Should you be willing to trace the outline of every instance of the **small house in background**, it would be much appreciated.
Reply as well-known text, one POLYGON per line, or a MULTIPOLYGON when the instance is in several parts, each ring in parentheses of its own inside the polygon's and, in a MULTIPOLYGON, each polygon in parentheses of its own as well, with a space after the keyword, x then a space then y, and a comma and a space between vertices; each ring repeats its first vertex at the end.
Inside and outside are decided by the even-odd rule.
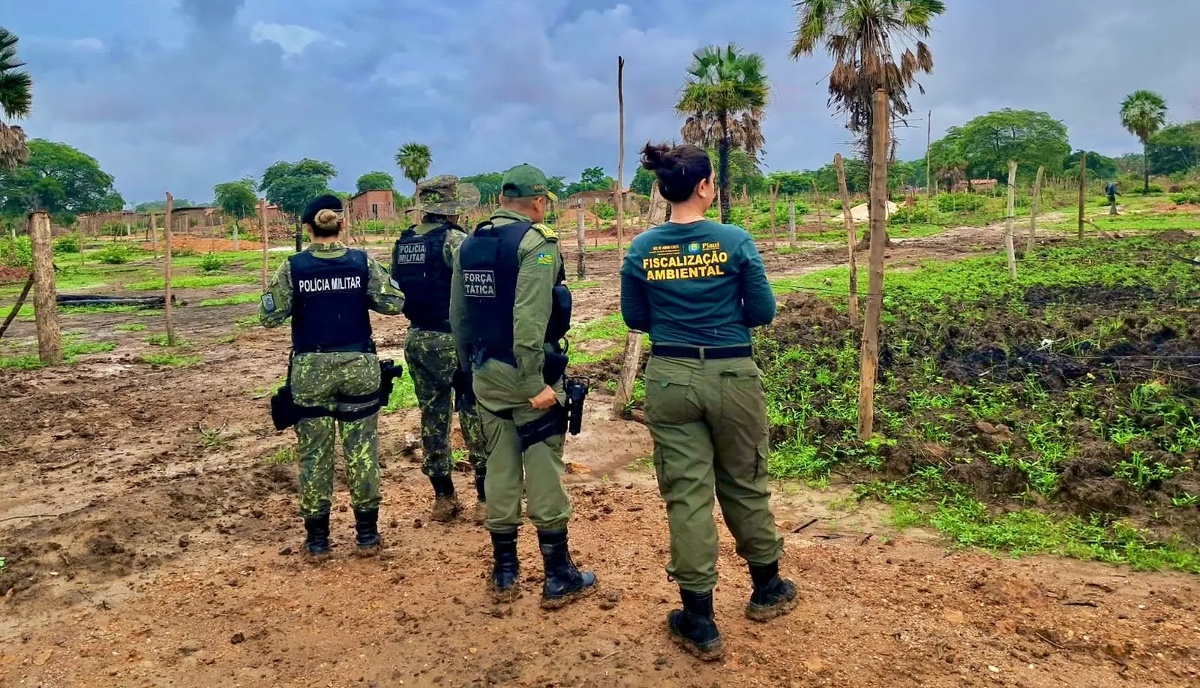
POLYGON ((224 222, 224 212, 217 208, 202 206, 189 206, 173 208, 172 215, 174 227, 180 229, 185 229, 189 227, 220 227, 224 222))
POLYGON ((270 225, 289 224, 290 220, 288 216, 283 213, 279 206, 272 204, 268 204, 265 208, 263 220, 265 224, 270 225))
POLYGON ((970 191, 977 192, 993 192, 997 187, 998 183, 998 179, 973 179, 969 180, 962 180, 956 181, 953 187, 953 191, 959 193, 970 191))
POLYGON ((394 205, 394 198, 392 190, 368 190, 351 197, 349 212, 351 217, 354 221, 375 220, 396 220, 397 214, 394 205))
MULTIPOLYGON (((597 191, 585 191, 576 193, 568 197, 565 201, 565 207, 570 209, 587 208, 602 202, 610 204, 615 204, 615 193, 611 190, 599 190, 597 191)), ((632 191, 627 188, 622 191, 622 200, 625 205, 629 205, 629 200, 633 195, 632 191)))

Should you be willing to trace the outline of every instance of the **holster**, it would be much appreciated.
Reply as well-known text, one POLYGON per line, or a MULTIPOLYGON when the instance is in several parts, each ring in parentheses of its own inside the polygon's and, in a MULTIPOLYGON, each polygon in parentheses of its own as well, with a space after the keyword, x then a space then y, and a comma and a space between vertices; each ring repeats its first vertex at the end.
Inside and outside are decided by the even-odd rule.
POLYGON ((331 416, 344 421, 358 420, 376 413, 387 404, 394 388, 394 380, 403 374, 403 366, 389 359, 379 361, 380 371, 380 389, 375 393, 358 396, 339 396, 338 402, 357 404, 371 401, 372 405, 353 412, 342 413, 319 407, 300 407, 295 402, 290 383, 293 362, 289 356, 287 380, 272 396, 270 400, 272 421, 277 432, 294 426, 300 419, 331 416))
POLYGON ((471 372, 460 369, 456 369, 452 376, 451 385, 454 392, 454 409, 457 413, 465 408, 471 408, 475 403, 475 399, 473 391, 473 377, 471 372))
POLYGON ((516 428, 519 438, 521 451, 524 452, 534 445, 545 441, 553 437, 566 434, 568 425, 567 409, 560 404, 556 405, 538 418, 525 424, 518 424, 516 428))
POLYGON ((394 388, 394 381, 403 374, 403 366, 394 362, 392 359, 379 360, 380 372, 380 379, 379 402, 380 407, 386 406, 389 402, 394 388))
POLYGON ((270 398, 271 416, 276 431, 282 431, 296 424, 299 419, 298 413, 291 390, 290 384, 285 384, 270 398))

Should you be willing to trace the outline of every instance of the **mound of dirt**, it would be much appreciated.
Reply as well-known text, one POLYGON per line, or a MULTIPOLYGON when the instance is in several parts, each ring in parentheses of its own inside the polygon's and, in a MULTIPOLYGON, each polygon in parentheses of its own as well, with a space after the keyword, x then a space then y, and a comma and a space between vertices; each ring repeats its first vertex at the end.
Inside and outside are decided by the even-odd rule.
POLYGON ((23 282, 28 278, 30 271, 28 268, 18 267, 12 267, 0 266, 0 284, 17 283, 23 282))

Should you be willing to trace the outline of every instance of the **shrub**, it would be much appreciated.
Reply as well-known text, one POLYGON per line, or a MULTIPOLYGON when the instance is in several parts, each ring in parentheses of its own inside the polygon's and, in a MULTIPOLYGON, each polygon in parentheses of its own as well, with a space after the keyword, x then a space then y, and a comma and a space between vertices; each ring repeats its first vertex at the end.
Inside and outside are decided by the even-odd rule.
POLYGON ((222 269, 227 265, 227 261, 216 254, 212 253, 208 253, 200 260, 199 265, 200 269, 205 272, 209 272, 218 271, 222 269))
POLYGON ((100 228, 100 234, 104 236, 124 236, 126 233, 126 224, 119 222, 107 222, 100 228))
POLYGON ((913 207, 902 206, 889 216, 888 222, 889 226, 903 226, 911 224, 937 224, 939 213, 931 204, 919 203, 913 207))
POLYGON ((612 204, 605 202, 598 202, 592 206, 592 212, 598 217, 605 220, 614 220, 616 216, 616 209, 612 204))
POLYGON ((20 236, 15 239, 0 239, 0 264, 10 267, 32 267, 32 250, 30 238, 26 236, 20 236))
POLYGON ((110 244, 95 253, 95 258, 102 263, 112 265, 120 265, 128 262, 130 258, 130 251, 126 246, 118 244, 110 244))
POLYGON ((1192 204, 1200 205, 1200 191, 1193 190, 1191 191, 1186 191, 1172 195, 1171 198, 1172 203, 1179 205, 1192 204))
POLYGON ((57 254, 71 254, 80 252, 80 246, 78 237, 74 235, 67 235, 56 239, 53 243, 53 251, 57 254))
POLYGON ((983 209, 986 204, 986 199, 982 196, 969 193, 948 193, 937 196, 937 207, 940 212, 948 212, 977 211, 983 209))

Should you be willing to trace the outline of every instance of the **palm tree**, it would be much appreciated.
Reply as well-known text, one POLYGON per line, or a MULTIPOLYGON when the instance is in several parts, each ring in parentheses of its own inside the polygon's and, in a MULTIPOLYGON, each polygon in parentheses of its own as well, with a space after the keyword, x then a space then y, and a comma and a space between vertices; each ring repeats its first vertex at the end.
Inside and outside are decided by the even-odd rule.
MULTIPOLYGON (((405 178, 412 182, 416 188, 419 183, 428 173, 432 163, 432 155, 428 146, 414 142, 410 142, 403 145, 398 151, 395 157, 396 164, 400 167, 405 178)), ((418 197, 414 193, 414 200, 418 197)))
MULTIPOLYGON (((32 80, 29 74, 18 69, 25 65, 16 58, 18 38, 0 26, 0 110, 7 119, 21 119, 30 115, 32 103, 32 80)), ((14 125, 10 126, 0 120, 0 170, 12 170, 28 161, 28 151, 25 134, 21 128, 14 125)))
POLYGON ((729 188, 729 154, 731 149, 742 149, 755 160, 762 150, 764 139, 761 127, 769 90, 762 56, 754 53, 744 53, 732 42, 723 50, 717 46, 709 46, 695 52, 676 110, 686 119, 680 134, 687 143, 708 147, 716 145, 718 153, 718 181, 721 221, 727 223, 730 209, 729 188))
POLYGON ((1138 90, 1127 97, 1121 105, 1120 115, 1123 126, 1131 133, 1138 137, 1143 146, 1144 195, 1149 193, 1149 173, 1148 144, 1150 139, 1166 122, 1167 105, 1163 97, 1154 92, 1146 90, 1138 90))
MULTIPOLYGON (((929 36, 932 19, 946 10, 943 0, 794 0, 799 23, 791 53, 793 59, 812 55, 821 44, 835 62, 829 78, 829 103, 848 116, 847 128, 859 137, 864 159, 870 167, 872 145, 871 134, 873 93, 880 88, 889 94, 894 122, 901 121, 913 111, 907 96, 907 89, 915 85, 923 95, 924 90, 916 80, 917 74, 933 72, 933 56, 928 46, 920 40, 929 36), (900 40, 910 44, 898 58, 892 42, 900 40)), ((891 136, 893 154, 895 150, 895 137, 891 136)))

